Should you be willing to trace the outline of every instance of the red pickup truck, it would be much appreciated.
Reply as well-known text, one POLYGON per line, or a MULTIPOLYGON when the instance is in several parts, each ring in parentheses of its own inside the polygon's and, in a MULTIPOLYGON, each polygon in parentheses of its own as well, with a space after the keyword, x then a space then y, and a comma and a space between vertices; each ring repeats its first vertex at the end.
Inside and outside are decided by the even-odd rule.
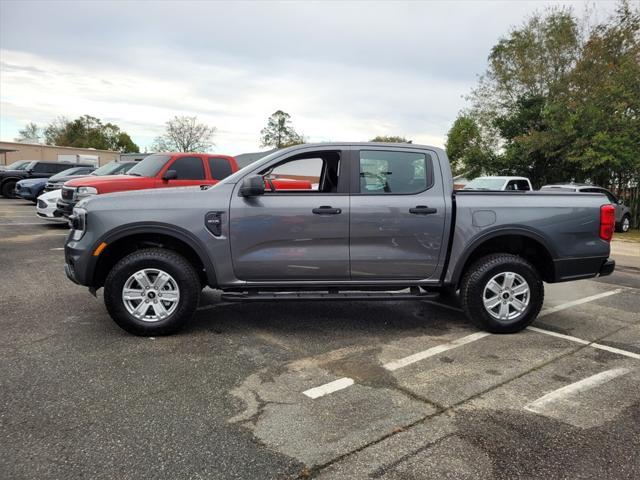
MULTIPOLYGON (((92 195, 135 190, 174 187, 208 185, 214 185, 239 169, 234 157, 224 155, 192 153, 160 153, 150 155, 146 157, 124 175, 115 175, 100 177, 86 177, 66 182, 62 188, 61 197, 57 203, 57 208, 66 217, 72 214, 74 205, 80 200, 92 195)), ((305 190, 310 190, 312 186, 310 181, 286 178, 272 181, 271 188, 305 190)))

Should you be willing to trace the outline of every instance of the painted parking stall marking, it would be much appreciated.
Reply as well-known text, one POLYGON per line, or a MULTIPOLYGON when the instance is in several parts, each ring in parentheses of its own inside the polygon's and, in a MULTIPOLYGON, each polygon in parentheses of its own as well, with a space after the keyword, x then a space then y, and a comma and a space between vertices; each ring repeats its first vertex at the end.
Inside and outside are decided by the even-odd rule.
POLYGON ((384 364, 383 367, 390 371, 394 371, 412 364, 441 353, 475 341, 492 334, 485 332, 478 332, 444 344, 439 345, 415 354, 384 364))
POLYGON ((561 304, 554 307, 551 307, 543 310, 539 313, 538 318, 541 318, 548 315, 579 305, 620 293, 625 289, 616 289, 613 290, 593 295, 572 301, 561 304))
MULTIPOLYGON (((383 368, 389 371, 395 371, 444 352, 481 339, 492 334, 485 332, 477 332, 466 336, 390 362, 384 363, 383 368)), ((640 354, 631 352, 567 335, 531 326, 526 328, 531 331, 552 336, 613 353, 640 360, 640 354)), ((315 399, 349 387, 355 383, 353 379, 345 377, 307 390, 302 393, 311 399, 315 399)), ((545 309, 539 314, 538 318, 579 305, 621 293, 625 289, 615 289, 575 300, 545 309)), ((431 301, 425 302, 459 311, 459 308, 431 301)))
POLYGON ((315 399, 323 396, 346 388, 354 384, 354 380, 350 378, 344 377, 339 379, 325 384, 320 386, 309 389, 303 392, 303 394, 312 399, 315 399))
POLYGON ((598 349, 618 354, 632 358, 640 359, 640 354, 597 343, 571 336, 535 327, 527 327, 527 329, 536 332, 560 338, 577 343, 589 346, 598 349))
POLYGON ((615 368, 591 376, 574 383, 570 384, 548 393, 536 400, 525 406, 524 409, 531 412, 541 414, 545 412, 547 408, 551 407, 555 403, 561 401, 585 391, 589 390, 625 374, 629 373, 633 369, 627 368, 615 368))

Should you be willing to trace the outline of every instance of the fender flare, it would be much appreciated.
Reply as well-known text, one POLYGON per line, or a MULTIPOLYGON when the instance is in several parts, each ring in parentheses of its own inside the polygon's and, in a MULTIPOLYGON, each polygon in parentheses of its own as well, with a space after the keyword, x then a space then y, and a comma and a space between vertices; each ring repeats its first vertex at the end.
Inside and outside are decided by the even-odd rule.
POLYGON ((541 233, 520 227, 499 227, 489 231, 484 231, 472 240, 463 251, 454 268, 450 284, 457 285, 462 277, 464 266, 473 252, 484 243, 495 238, 503 236, 514 235, 526 237, 538 242, 544 247, 553 261, 558 258, 556 251, 549 244, 541 233))
MULTIPOLYGON (((160 222, 135 222, 135 223, 124 225, 111 230, 103 235, 94 242, 91 248, 92 253, 102 242, 107 243, 107 247, 111 244, 126 237, 139 234, 161 234, 171 237, 188 245, 197 255, 205 269, 208 285, 213 286, 217 285, 217 280, 215 272, 215 268, 210 258, 203 253, 207 251, 201 241, 193 234, 187 230, 173 225, 160 222)), ((96 274, 96 269, 99 257, 92 257, 92 276, 96 274)))

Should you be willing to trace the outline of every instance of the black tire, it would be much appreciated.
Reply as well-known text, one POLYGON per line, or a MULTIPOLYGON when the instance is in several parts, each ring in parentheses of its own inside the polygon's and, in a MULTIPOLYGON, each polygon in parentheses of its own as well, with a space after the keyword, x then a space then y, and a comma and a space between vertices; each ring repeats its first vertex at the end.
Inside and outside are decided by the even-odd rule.
POLYGON ((14 194, 14 192, 15 186, 17 182, 14 180, 8 180, 2 184, 2 187, 1 192, 4 197, 9 198, 17 198, 14 194))
POLYGON ((465 273, 461 282, 460 295, 461 305, 468 319, 481 329, 494 333, 512 333, 520 331, 533 322, 541 310, 544 299, 544 289, 543 282, 539 273, 531 263, 519 256, 511 254, 494 254, 483 257, 471 265, 465 273), (492 278, 504 272, 512 272, 521 276, 527 283, 529 287, 529 302, 522 312, 514 318, 501 320, 493 317, 485 307, 483 300, 485 288, 492 278))
POLYGON ((105 281, 104 290, 104 302, 111 317, 121 328, 130 333, 141 336, 156 336, 172 334, 183 328, 193 316, 198 306, 201 289, 200 280, 195 268, 181 255, 173 251, 160 248, 150 248, 137 251, 122 258, 110 271, 105 281), (128 278, 135 273, 144 269, 160 269, 172 276, 176 283, 180 294, 177 307, 167 318, 151 322, 139 320, 128 311, 122 298, 122 292, 128 278))
POLYGON ((625 233, 629 231, 631 227, 631 219, 630 215, 626 214, 627 215, 624 215, 619 224, 616 224, 616 229, 615 227, 616 232, 623 233, 625 233), (625 219, 628 223, 628 227, 625 231, 623 224, 624 226, 625 219))

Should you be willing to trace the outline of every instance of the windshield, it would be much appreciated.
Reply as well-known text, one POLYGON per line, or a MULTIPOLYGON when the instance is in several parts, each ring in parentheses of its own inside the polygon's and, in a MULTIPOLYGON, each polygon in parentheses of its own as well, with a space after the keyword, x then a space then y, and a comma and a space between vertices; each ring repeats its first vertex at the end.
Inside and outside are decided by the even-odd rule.
POLYGON ((22 160, 23 161, 18 161, 14 162, 9 165, 5 166, 6 170, 24 170, 29 163, 31 163, 30 161, 26 161, 22 160))
POLYGON ((122 163, 114 161, 104 165, 90 174, 97 176, 112 175, 118 173, 123 173, 123 167, 131 164, 127 163, 122 163))
POLYGON ((171 157, 170 155, 164 155, 154 154, 146 157, 129 170, 128 174, 130 175, 146 177, 152 177, 156 176, 171 157))
POLYGON ((70 168, 56 174, 51 177, 50 176, 50 181, 55 181, 63 177, 74 175, 79 171, 82 171, 86 169, 86 167, 82 167, 80 168, 76 167, 74 168, 70 168))
POLYGON ((501 190, 506 180, 498 178, 480 177, 482 178, 476 178, 466 185, 463 189, 466 190, 476 189, 477 190, 501 190))

